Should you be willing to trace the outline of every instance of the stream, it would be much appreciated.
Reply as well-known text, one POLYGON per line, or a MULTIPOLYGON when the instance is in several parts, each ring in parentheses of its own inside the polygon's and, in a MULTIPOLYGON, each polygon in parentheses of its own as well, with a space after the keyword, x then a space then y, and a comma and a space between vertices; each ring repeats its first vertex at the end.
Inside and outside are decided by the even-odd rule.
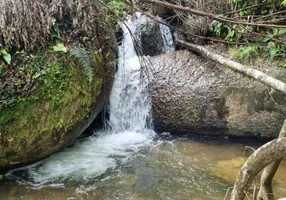
MULTIPOLYGON (((111 95, 108 109, 109 117, 103 130, 95 132, 93 136, 78 140, 74 144, 38 163, 9 171, 0 182, 0 200, 85 200, 90 199, 97 200, 177 200, 190 199, 195 200, 218 199, 223 200, 229 187, 232 187, 238 172, 245 159, 253 151, 250 149, 245 150, 245 146, 259 147, 262 143, 256 141, 246 140, 230 140, 226 138, 216 138, 192 136, 188 135, 173 136, 169 133, 158 134, 153 131, 151 110, 152 106, 147 90, 148 83, 152 76, 151 69, 147 68, 142 71, 141 67, 142 57, 138 57, 134 47, 131 33, 136 35, 140 34, 139 28, 142 24, 149 23, 147 18, 137 15, 135 19, 130 19, 125 22, 129 28, 123 25, 124 37, 119 50, 119 65, 111 95)), ((274 182, 276 198, 286 196, 286 162, 283 161, 274 182)), ((167 27, 161 26, 162 37, 164 41, 164 52, 174 51, 171 34, 167 27)))

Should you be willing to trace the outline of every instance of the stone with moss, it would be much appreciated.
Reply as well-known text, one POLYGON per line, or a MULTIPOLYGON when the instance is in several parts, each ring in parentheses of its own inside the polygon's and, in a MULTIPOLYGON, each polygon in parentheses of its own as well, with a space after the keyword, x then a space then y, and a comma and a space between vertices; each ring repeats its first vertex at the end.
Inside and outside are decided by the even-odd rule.
POLYGON ((0 171, 4 171, 10 168, 37 161, 48 156, 69 144, 83 132, 103 108, 108 99, 113 80, 116 57, 116 40, 103 12, 97 5, 80 0, 75 3, 60 0, 43 2, 35 1, 28 5, 24 4, 23 12, 14 18, 23 18, 21 14, 26 13, 27 19, 21 20, 14 20, 21 24, 12 23, 7 16, 11 15, 13 9, 17 9, 21 1, 15 0, 15 5, 11 6, 1 0, 0 4, 2 5, 0 15, 4 21, 0 21, 1 28, 0 39, 0 48, 5 50, 11 55, 12 63, 7 63, 0 54, 0 65, 4 70, 0 71, 1 86, 0 91, 1 95, 0 104, 1 113, 0 118, 0 171), (38 25, 43 19, 38 19, 32 12, 45 15, 46 27, 38 25), (7 37, 9 30, 14 30, 17 37, 11 38, 7 37), (29 32, 33 27, 33 34, 26 36, 25 31, 29 32), (16 26, 24 28, 20 30, 12 29, 16 26), (24 26, 26 22, 30 22, 30 27, 24 26), (35 11, 29 9, 31 5, 35 11))

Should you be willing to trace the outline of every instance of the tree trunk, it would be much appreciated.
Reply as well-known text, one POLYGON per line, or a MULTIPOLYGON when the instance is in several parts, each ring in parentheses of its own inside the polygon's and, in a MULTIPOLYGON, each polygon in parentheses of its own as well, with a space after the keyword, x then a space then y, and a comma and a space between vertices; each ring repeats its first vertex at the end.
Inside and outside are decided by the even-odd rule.
POLYGON ((202 46, 186 42, 177 38, 176 39, 176 43, 181 46, 186 48, 199 54, 215 61, 232 70, 236 71, 253 78, 258 81, 271 87, 282 92, 282 93, 286 94, 286 83, 285 83, 270 76, 260 71, 241 64, 226 58, 220 55, 214 53, 202 46))
MULTIPOLYGON (((272 188, 272 180, 277 170, 282 159, 280 159, 272 163, 265 168, 262 174, 261 179, 260 188, 257 199, 260 200, 274 200, 274 196, 272 188)), ((280 132, 279 137, 277 138, 281 138, 286 137, 286 120, 285 120, 280 132)))
POLYGON ((232 190, 231 200, 242 200, 245 198, 245 194, 248 190, 254 179, 259 172, 265 167, 271 163, 282 158, 286 155, 286 138, 279 138, 267 143, 255 151, 247 160, 241 169, 236 180, 233 191, 232 190))

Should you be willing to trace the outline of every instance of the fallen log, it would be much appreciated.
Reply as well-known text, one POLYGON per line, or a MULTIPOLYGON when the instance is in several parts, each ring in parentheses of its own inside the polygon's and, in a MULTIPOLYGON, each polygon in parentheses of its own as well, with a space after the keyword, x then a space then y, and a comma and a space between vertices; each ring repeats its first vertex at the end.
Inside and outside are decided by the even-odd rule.
POLYGON ((214 53, 202 46, 191 43, 181 40, 176 37, 176 44, 178 45, 186 48, 203 56, 215 61, 232 70, 241 73, 261 82, 262 83, 271 87, 285 94, 286 94, 286 83, 285 83, 266 74, 260 71, 234 61, 217 54, 214 53))

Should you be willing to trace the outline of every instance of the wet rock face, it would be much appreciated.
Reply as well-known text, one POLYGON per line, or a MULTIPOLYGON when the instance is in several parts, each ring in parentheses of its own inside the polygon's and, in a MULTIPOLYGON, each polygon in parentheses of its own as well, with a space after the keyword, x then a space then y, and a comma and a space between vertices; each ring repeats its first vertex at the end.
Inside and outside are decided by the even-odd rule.
POLYGON ((152 56, 158 55, 163 52, 164 52, 163 45, 163 39, 160 31, 160 27, 158 23, 150 22, 141 26, 141 40, 143 55, 147 55, 152 56))
MULTIPOLYGON (((41 47, 41 53, 48 56, 39 58, 36 56, 28 56, 26 60, 15 59, 20 61, 19 66, 26 66, 27 63, 34 66, 38 66, 42 65, 49 66, 49 71, 45 72, 46 76, 50 77, 49 82, 43 84, 33 92, 33 98, 18 102, 14 105, 0 111, 0 173, 12 168, 35 162, 48 156, 58 151, 71 143, 92 123, 95 118, 103 109, 108 102, 110 92, 112 87, 116 62, 116 40, 107 21, 102 27, 102 23, 106 17, 102 17, 101 20, 94 22, 96 27, 95 33, 99 35, 96 40, 92 38, 92 43, 88 43, 89 39, 86 40, 86 45, 85 49, 90 53, 90 67, 92 70, 92 80, 88 79, 83 70, 83 64, 76 59, 72 58, 68 53, 50 52, 50 46, 45 49, 41 47), (65 84, 65 87, 59 88, 55 87, 56 83, 65 84), (59 72, 66 73, 62 78, 58 76, 59 72), (48 92, 41 94, 43 90, 48 92), (99 54, 98 48, 101 50, 99 54)), ((81 41, 79 37, 72 38, 68 37, 71 46, 77 46, 81 41)), ((62 34, 63 38, 67 35, 62 34)))
MULTIPOLYGON (((270 138, 278 136, 281 127, 286 115, 286 96, 279 92, 273 90, 258 82, 216 64, 213 61, 205 60, 187 51, 179 51, 158 56, 152 58, 154 70, 154 78, 150 85, 150 89, 153 103, 153 108, 154 126, 159 132, 166 131, 173 133, 190 133, 214 135, 224 135, 250 137, 250 136, 270 138)), ((278 68, 273 67, 266 73, 275 77, 285 77, 286 72, 278 68)), ((268 69, 259 68, 263 71, 268 69)))

